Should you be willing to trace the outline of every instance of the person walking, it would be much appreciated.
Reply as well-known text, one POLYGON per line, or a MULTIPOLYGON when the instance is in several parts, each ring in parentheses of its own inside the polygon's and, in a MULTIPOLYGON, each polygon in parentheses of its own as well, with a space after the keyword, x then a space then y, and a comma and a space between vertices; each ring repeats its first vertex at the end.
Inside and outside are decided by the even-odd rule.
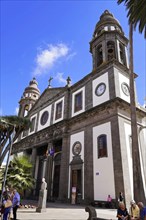
POLYGON ((13 220, 17 220, 17 210, 20 204, 20 194, 16 191, 18 190, 14 189, 13 194, 13 203, 12 201, 13 205, 13 220))
POLYGON ((131 206, 129 210, 130 220, 134 220, 139 219, 139 208, 137 204, 136 206, 136 203, 133 199, 130 203, 131 206))

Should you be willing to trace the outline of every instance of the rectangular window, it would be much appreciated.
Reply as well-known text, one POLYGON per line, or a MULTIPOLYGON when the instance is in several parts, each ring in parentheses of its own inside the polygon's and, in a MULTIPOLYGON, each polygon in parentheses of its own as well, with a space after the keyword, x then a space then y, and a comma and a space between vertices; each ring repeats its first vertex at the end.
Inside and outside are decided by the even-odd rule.
POLYGON ((74 112, 76 112, 82 110, 82 92, 81 92, 75 95, 75 101, 74 104, 75 102, 74 108, 74 112))
POLYGON ((31 122, 30 133, 34 131, 35 127, 35 118, 36 117, 32 118, 31 122))
POLYGON ((62 117, 62 101, 56 104, 56 109, 55 120, 56 120, 62 117))

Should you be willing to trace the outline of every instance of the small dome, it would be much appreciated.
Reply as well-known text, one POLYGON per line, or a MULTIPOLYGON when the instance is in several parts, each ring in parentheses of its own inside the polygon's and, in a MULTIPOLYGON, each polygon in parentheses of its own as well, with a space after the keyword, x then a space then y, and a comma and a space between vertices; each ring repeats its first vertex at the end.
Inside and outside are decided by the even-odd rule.
POLYGON ((105 10, 103 14, 100 17, 100 18, 99 22, 97 22, 93 36, 96 37, 96 36, 101 34, 104 31, 109 31, 116 30, 123 34, 124 34, 122 29, 119 23, 114 17, 112 13, 111 13, 107 10, 105 10))
POLYGON ((38 84, 38 83, 34 77, 30 82, 29 85, 29 87, 37 88, 38 84))
POLYGON ((38 92, 39 94, 40 92, 38 88, 38 84, 35 78, 33 78, 30 82, 28 87, 26 87, 25 91, 29 90, 29 91, 33 90, 32 91, 34 90, 38 92))

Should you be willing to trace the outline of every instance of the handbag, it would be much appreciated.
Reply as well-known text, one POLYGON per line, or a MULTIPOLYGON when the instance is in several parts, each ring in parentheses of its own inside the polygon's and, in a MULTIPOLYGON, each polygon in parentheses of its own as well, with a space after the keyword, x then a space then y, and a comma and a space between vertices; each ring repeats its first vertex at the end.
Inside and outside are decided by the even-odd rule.
POLYGON ((4 205, 5 208, 11 207, 12 205, 12 204, 11 200, 7 200, 5 204, 4 205))

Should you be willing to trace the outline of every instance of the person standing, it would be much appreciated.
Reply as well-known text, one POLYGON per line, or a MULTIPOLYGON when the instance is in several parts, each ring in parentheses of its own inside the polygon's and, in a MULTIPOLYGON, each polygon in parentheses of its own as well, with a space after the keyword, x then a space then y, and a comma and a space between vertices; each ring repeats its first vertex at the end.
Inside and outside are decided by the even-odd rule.
POLYGON ((8 220, 8 217, 10 213, 12 205, 12 203, 10 199, 10 196, 9 195, 5 195, 5 197, 3 203, 4 209, 3 216, 3 220, 8 220))
POLYGON ((138 202, 138 206, 140 210, 140 218, 138 219, 142 220, 146 220, 146 207, 143 206, 145 205, 141 202, 138 202))
POLYGON ((130 219, 133 220, 139 219, 139 208, 137 204, 136 206, 136 203, 133 199, 130 203, 131 206, 129 210, 130 219))
POLYGON ((109 195, 108 194, 107 200, 107 204, 108 208, 111 208, 112 206, 112 197, 109 195))
POLYGON ((20 204, 20 194, 16 191, 18 190, 14 189, 13 194, 14 194, 13 197, 13 203, 12 201, 13 205, 13 220, 16 220, 17 218, 17 210, 20 204))
POLYGON ((122 192, 119 193, 118 202, 124 202, 124 197, 122 192))

